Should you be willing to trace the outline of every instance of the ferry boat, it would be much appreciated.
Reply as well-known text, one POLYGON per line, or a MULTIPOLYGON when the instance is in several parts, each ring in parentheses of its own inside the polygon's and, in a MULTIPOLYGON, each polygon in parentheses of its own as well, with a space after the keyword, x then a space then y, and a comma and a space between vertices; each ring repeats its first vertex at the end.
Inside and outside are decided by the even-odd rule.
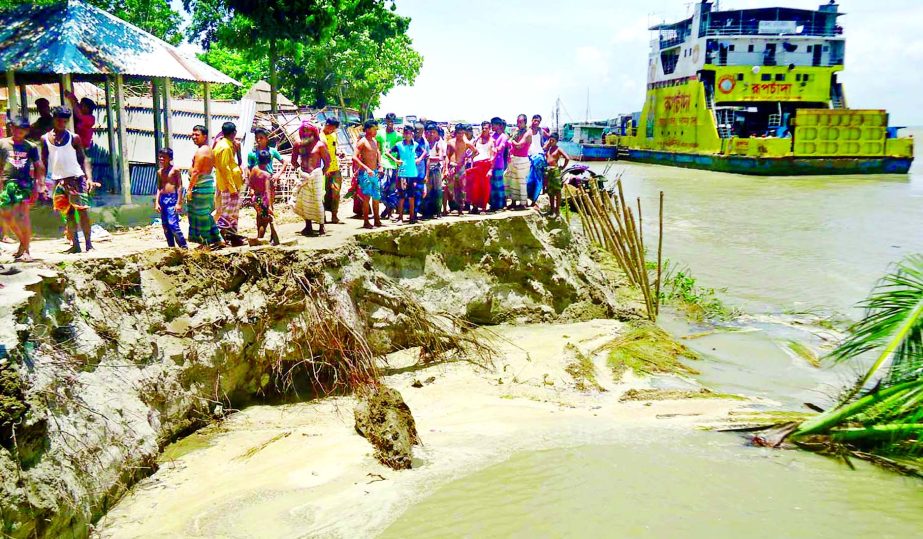
POLYGON ((679 22, 651 27, 656 34, 651 43, 646 101, 635 125, 625 134, 608 137, 606 141, 621 146, 620 157, 631 161, 757 175, 868 174, 907 174, 913 159, 913 139, 897 137, 897 129, 889 127, 887 111, 848 109, 844 88, 837 75, 844 69, 845 38, 837 20, 843 14, 834 0, 816 10, 771 8, 718 11, 710 0, 695 3, 692 16, 679 22))

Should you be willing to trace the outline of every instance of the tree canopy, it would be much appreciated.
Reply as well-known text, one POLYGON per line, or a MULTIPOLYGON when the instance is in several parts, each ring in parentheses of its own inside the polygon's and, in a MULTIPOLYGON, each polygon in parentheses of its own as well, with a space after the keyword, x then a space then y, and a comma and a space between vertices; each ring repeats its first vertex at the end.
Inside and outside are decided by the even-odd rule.
POLYGON ((324 106, 331 103, 358 108, 366 115, 378 104, 380 98, 398 84, 412 84, 422 65, 422 57, 414 50, 407 32, 411 19, 397 15, 395 2, 388 0, 310 0, 255 2, 248 0, 184 0, 184 5, 192 14, 192 21, 187 30, 187 36, 207 50, 200 58, 247 84, 268 76, 274 89, 283 91, 297 103, 324 106))

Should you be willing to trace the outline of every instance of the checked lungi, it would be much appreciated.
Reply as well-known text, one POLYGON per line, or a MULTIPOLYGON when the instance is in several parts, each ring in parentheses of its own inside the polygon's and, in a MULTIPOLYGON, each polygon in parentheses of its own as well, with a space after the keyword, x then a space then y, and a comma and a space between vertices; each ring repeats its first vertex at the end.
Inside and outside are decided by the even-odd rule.
POLYGON ((302 183, 296 188, 294 209, 295 213, 307 221, 315 221, 322 224, 325 218, 324 209, 325 179, 322 169, 317 168, 309 173, 299 170, 298 175, 302 183))
POLYGON ((531 163, 528 157, 516 156, 511 156, 509 165, 504 176, 506 186, 507 196, 515 203, 525 201, 528 197, 527 183, 531 167, 531 163))

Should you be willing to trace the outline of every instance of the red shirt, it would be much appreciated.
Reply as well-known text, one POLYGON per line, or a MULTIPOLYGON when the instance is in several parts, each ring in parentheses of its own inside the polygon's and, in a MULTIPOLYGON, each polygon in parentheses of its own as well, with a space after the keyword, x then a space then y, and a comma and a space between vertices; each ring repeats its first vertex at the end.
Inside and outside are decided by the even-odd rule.
POLYGON ((91 114, 89 115, 84 115, 79 111, 75 109, 74 114, 75 133, 79 136, 84 149, 87 150, 93 145, 93 129, 95 122, 95 116, 91 114))

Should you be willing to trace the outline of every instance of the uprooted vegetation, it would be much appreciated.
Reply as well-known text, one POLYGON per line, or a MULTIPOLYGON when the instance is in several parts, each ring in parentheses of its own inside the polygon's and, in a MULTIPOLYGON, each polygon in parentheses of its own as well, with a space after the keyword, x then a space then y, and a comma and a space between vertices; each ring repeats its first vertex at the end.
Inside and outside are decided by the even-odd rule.
POLYGON ((2 409, 0 465, 0 532, 15 537, 81 535, 140 477, 156 470, 158 454, 165 445, 234 409, 265 399, 307 398, 377 386, 378 364, 386 353, 419 346, 421 363, 466 360, 489 366, 493 349, 486 332, 470 332, 476 325, 508 320, 529 322, 572 320, 575 313, 631 318, 636 307, 620 302, 608 279, 566 228, 545 225, 539 217, 521 217, 388 231, 361 236, 356 242, 333 250, 266 249, 218 254, 155 251, 114 259, 95 259, 60 266, 57 274, 32 285, 33 296, 16 311, 19 341, 6 363, 0 363, 0 402, 2 409))
POLYGON ((575 387, 578 391, 587 392, 591 391, 600 392, 607 391, 600 384, 597 378, 596 372, 596 368, 591 357, 583 352, 572 343, 568 343, 565 348, 565 352, 570 360, 564 370, 573 378, 575 387))
POLYGON ((663 330, 650 323, 636 322, 631 325, 630 329, 620 336, 599 348, 596 352, 607 352, 607 362, 615 381, 621 381, 625 373, 629 371, 642 375, 671 374, 693 375, 699 372, 684 363, 681 359, 694 360, 699 359, 695 352, 678 342, 663 330))

